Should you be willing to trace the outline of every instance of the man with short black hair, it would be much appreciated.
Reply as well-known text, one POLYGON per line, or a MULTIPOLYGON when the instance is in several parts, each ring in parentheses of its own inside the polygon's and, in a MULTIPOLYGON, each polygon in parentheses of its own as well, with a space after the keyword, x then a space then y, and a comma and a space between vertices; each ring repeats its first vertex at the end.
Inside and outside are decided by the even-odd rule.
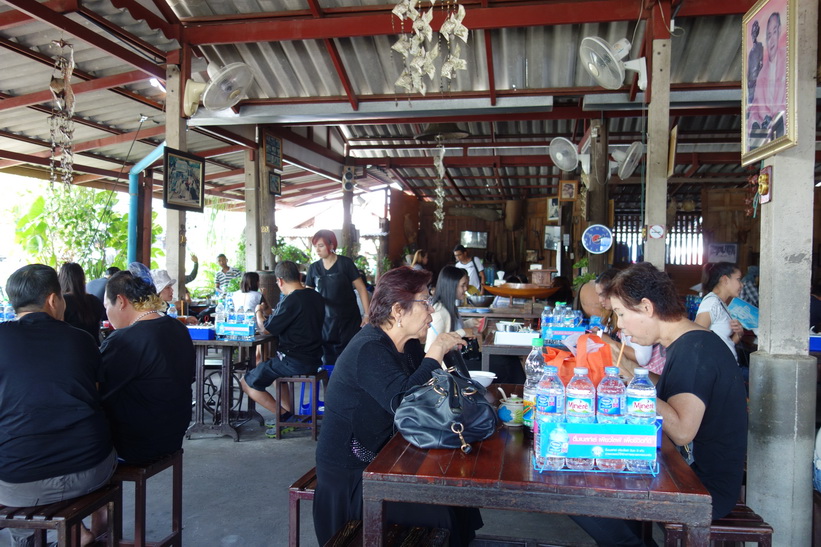
POLYGON ((220 267, 220 268, 215 277, 216 290, 221 291, 226 291, 231 280, 241 276, 242 272, 236 268, 228 266, 227 259, 224 254, 219 254, 217 257, 217 261, 220 267))
MULTIPOLYGON (((246 374, 241 383, 243 389, 251 399, 273 413, 279 412, 276 399, 266 390, 277 378, 315 373, 322 364, 322 327, 325 315, 325 301, 318 292, 303 286, 296 264, 290 261, 280 261, 275 268, 275 275, 278 286, 284 296, 269 319, 264 318, 262 305, 258 305, 255 310, 255 317, 259 328, 279 337, 276 355, 260 364, 246 374)), ((282 401, 283 408, 289 408, 291 402, 286 399, 282 401)), ((276 429, 269 429, 268 437, 276 437, 276 429)), ((291 413, 287 411, 283 414, 284 419, 289 419, 291 413)))
POLYGON ((481 290, 484 283, 485 283, 483 265, 482 261, 476 257, 471 256, 464 246, 459 243, 453 250, 455 261, 455 267, 468 271, 469 281, 469 285, 481 290))
MULTIPOLYGON (((56 271, 49 266, 34 264, 19 269, 9 277, 5 290, 19 319, 0 324, 0 424, 0 504, 21 507, 47 504, 84 495, 100 488, 108 482, 118 462, 96 385, 101 360, 98 348, 86 333, 63 322, 65 303, 56 271)), ((33 530, 12 530, 13 545, 27 545, 33 530)), ((93 540, 90 532, 84 530, 82 546, 93 540)))

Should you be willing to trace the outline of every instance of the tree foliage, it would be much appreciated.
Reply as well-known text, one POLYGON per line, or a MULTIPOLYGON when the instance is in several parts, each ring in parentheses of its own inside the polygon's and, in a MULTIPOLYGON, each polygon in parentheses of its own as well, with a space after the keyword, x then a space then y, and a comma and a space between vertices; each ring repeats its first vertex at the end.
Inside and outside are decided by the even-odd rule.
MULTIPOLYGON (((113 211, 118 199, 115 193, 85 188, 56 185, 33 201, 27 212, 15 211, 17 219, 15 240, 33 260, 56 268, 65 261, 76 262, 82 266, 88 280, 101 277, 106 267, 113 265, 125 269, 127 264, 128 215, 113 211)), ((152 246, 151 254, 152 258, 163 254, 160 248, 152 246)), ((153 241, 162 228, 152 223, 153 241)), ((157 216, 154 211, 152 220, 157 216)))

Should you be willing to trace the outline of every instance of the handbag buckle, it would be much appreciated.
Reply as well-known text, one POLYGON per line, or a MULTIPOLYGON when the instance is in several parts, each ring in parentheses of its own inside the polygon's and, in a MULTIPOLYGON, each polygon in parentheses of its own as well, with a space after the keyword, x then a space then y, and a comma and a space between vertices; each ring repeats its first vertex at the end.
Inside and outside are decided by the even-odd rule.
POLYGON ((472 449, 471 445, 466 442, 462 433, 463 433, 464 427, 462 423, 456 422, 451 423, 451 429, 454 433, 458 435, 461 443, 460 450, 465 454, 469 454, 472 449))

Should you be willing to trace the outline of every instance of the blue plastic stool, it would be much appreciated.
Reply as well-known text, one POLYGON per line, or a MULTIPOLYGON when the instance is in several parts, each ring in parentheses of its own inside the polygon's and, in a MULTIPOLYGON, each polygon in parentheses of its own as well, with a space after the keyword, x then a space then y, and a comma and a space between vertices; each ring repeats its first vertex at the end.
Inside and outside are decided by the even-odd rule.
MULTIPOLYGON (((306 386, 304 382, 301 386, 300 397, 300 414, 311 414, 312 394, 309 393, 307 402, 305 402, 306 386)), ((317 384, 316 390, 317 404, 318 402, 317 410, 317 414, 321 415, 324 414, 324 402, 319 397, 319 384, 317 384)), ((332 372, 334 368, 334 365, 321 365, 321 370, 325 371, 327 375, 324 381, 325 386, 327 389, 327 382, 330 378, 332 372)))

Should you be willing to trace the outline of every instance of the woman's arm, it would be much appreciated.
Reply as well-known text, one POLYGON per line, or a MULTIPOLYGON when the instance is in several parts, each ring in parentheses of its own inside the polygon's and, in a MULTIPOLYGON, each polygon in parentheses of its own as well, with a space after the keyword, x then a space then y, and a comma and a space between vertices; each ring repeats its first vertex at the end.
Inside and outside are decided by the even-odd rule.
POLYGON ((427 335, 424 348, 428 351, 437 337, 438 333, 448 332, 450 329, 448 312, 439 303, 432 315, 432 321, 429 329, 427 335))
POLYGON ((683 446, 691 442, 697 433, 707 407, 702 400, 692 393, 681 393, 670 397, 668 403, 658 398, 657 403, 657 412, 663 416, 663 430, 677 446, 683 446))
POLYGON ((708 312, 702 312, 697 314, 695 319, 695 323, 699 325, 708 329, 710 328, 712 321, 710 313, 708 312))
POLYGON ((359 295, 363 308, 365 311, 361 321, 361 327, 366 325, 369 321, 369 295, 366 288, 364 283, 360 276, 353 281, 353 285, 359 295))

